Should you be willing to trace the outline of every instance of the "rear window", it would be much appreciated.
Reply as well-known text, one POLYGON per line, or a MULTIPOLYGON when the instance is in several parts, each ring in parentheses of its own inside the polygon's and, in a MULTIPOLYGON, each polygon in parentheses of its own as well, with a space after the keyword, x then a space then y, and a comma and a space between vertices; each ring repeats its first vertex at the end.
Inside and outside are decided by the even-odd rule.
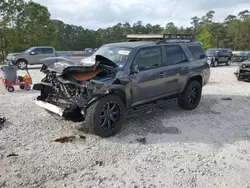
POLYGON ((53 49, 51 48, 43 48, 43 54, 52 54, 53 53, 53 49))
POLYGON ((167 62, 168 65, 172 65, 184 62, 187 62, 188 61, 186 56, 185 55, 183 51, 179 45, 167 45, 169 46, 164 46, 166 54, 167 62))
POLYGON ((197 60, 200 59, 201 59, 201 57, 205 55, 205 53, 201 46, 199 45, 192 45, 191 44, 187 45, 188 48, 197 60))

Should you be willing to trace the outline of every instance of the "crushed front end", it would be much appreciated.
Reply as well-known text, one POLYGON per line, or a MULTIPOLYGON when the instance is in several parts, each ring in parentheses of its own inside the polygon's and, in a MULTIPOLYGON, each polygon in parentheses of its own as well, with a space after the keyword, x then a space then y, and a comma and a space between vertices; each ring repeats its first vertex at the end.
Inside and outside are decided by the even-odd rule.
POLYGON ((66 80, 60 76, 55 74, 51 74, 53 75, 48 75, 43 79, 41 83, 34 85, 33 89, 41 91, 41 94, 37 98, 35 102, 39 106, 45 109, 62 117, 69 118, 78 117, 84 117, 84 112, 82 111, 88 102, 89 101, 87 96, 87 90, 83 82, 75 82, 66 80))
POLYGON ((57 62, 55 58, 50 64, 51 58, 48 60, 46 60, 41 70, 46 75, 40 83, 34 85, 32 89, 40 91, 40 94, 35 101, 36 104, 54 115, 57 115, 66 119, 77 121, 83 121, 84 119, 85 111, 87 107, 92 101, 101 96, 104 95, 107 90, 105 90, 105 84, 114 77, 115 70, 110 66, 101 64, 99 63, 94 66, 88 67, 81 66, 72 64, 67 62, 66 60, 57 62), (104 77, 106 82, 97 81, 104 77))
POLYGON ((235 74, 238 80, 249 81, 250 81, 250 63, 248 60, 247 62, 243 62, 239 67, 234 74, 235 74))

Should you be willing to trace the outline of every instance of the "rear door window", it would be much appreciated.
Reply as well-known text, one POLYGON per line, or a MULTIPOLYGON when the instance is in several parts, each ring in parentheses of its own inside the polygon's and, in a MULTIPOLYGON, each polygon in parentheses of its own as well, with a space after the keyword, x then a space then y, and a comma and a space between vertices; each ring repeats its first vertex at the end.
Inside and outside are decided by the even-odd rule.
POLYGON ((166 45, 168 46, 164 46, 167 60, 167 64, 169 65, 180 64, 178 63, 188 62, 188 60, 186 56, 183 51, 179 45, 166 45))
POLYGON ((134 58, 133 67, 138 66, 138 67, 140 71, 152 69, 159 67, 162 65, 162 60, 161 47, 159 46, 157 47, 149 47, 140 49, 136 55, 135 60, 134 58))
POLYGON ((51 48, 43 48, 43 54, 52 54, 53 53, 53 49, 51 48))
POLYGON ((202 45, 194 44, 188 44, 187 46, 188 48, 191 52, 195 58, 195 59, 199 60, 197 59, 202 59, 203 56, 204 58, 205 54, 205 53, 201 46, 202 45))

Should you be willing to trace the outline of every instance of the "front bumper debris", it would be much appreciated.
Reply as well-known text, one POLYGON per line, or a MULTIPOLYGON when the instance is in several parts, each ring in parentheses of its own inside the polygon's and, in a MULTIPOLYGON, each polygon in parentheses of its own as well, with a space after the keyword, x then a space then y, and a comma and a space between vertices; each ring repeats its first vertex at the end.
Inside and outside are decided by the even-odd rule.
POLYGON ((243 80, 250 81, 250 69, 239 69, 234 73, 238 79, 239 80, 243 80))
POLYGON ((63 109, 55 105, 51 104, 50 103, 39 100, 35 100, 36 105, 37 105, 45 109, 58 115, 62 117, 64 117, 64 113, 65 109, 63 109))

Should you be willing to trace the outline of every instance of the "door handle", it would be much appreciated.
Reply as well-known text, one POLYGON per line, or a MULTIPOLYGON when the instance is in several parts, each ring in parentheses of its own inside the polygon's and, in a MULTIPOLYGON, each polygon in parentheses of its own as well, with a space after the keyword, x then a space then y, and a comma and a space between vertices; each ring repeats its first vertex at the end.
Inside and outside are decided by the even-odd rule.
POLYGON ((182 71, 187 72, 191 71, 190 70, 190 68, 189 67, 186 67, 182 68, 182 71))

